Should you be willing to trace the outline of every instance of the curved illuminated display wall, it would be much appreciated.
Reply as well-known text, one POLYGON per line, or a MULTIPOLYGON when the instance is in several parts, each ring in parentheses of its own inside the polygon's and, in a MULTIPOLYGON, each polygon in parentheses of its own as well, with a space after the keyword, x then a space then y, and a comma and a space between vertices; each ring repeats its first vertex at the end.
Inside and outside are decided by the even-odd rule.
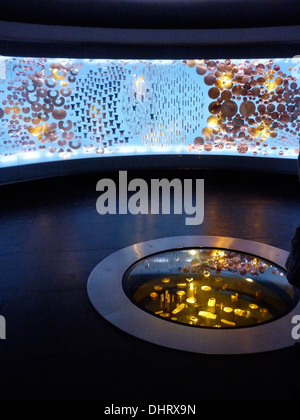
POLYGON ((0 57, 0 168, 14 167, 23 165, 77 159, 140 155, 209 155, 261 157, 297 159, 299 151, 300 109, 300 58, 281 59, 213 60, 85 60, 0 57))

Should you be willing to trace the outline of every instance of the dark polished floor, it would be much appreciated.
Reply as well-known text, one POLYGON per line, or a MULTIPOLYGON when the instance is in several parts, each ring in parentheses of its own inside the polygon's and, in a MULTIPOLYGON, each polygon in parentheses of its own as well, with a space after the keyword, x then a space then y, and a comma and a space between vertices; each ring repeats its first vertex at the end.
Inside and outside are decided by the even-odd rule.
POLYGON ((196 177, 205 179, 205 221, 200 227, 186 227, 184 221, 185 216, 99 216, 96 211, 96 182, 103 177, 112 177, 112 174, 83 176, 39 181, 0 187, 1 200, 0 211, 0 314, 7 318, 7 341, 0 341, 1 399, 58 399, 139 400, 246 399, 299 399, 300 379, 300 353, 297 347, 259 355, 222 357, 186 353, 158 347, 125 334, 108 323, 95 312, 88 299, 86 289, 88 275, 102 259, 121 248, 140 242, 169 236, 206 234, 250 239, 288 250, 292 236, 300 222, 300 202, 299 185, 296 176, 246 173, 181 171, 130 173, 130 177, 155 178, 196 177))

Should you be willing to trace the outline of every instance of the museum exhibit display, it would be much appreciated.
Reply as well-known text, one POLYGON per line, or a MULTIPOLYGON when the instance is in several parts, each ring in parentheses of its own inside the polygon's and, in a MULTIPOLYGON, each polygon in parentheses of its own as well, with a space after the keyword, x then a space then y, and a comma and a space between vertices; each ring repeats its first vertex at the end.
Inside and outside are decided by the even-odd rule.
POLYGON ((300 299, 298 260, 300 213, 299 177, 300 159, 300 0, 123 0, 2 0, 0 16, 0 191, 1 195, 0 252, 0 338, 1 400, 101 400, 99 414, 130 414, 164 413, 158 407, 183 407, 188 400, 199 415, 202 400, 299 399, 300 375, 300 299))
POLYGON ((291 322, 300 310, 300 292, 288 282, 284 268, 288 252, 257 242, 231 238, 206 236, 188 236, 165 238, 137 244, 114 253, 99 264, 91 274, 88 284, 89 297, 96 310, 108 321, 122 330, 144 340, 167 347, 198 353, 217 354, 242 354, 263 352, 293 346, 295 342, 290 333, 291 322))
POLYGON ((284 316, 294 308, 298 302, 299 297, 296 291, 287 281, 283 270, 264 260, 253 256, 237 252, 218 249, 190 249, 170 251, 151 256, 139 262, 124 275, 124 288, 129 298, 139 307, 152 314, 174 322, 194 326, 216 328, 235 328, 253 326, 266 322, 270 322, 284 316))
POLYGON ((63 59, 8 57, 1 56, 0 61, 0 168, 75 159, 136 155, 206 155, 268 157, 283 159, 297 159, 299 151, 299 129, 300 97, 299 86, 300 58, 275 59, 233 59, 131 60, 63 59))

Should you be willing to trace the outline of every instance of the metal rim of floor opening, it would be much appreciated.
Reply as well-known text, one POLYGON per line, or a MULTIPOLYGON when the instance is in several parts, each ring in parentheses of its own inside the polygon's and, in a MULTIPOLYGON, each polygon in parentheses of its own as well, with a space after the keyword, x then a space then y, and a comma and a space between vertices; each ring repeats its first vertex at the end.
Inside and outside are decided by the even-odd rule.
POLYGON ((300 315, 300 301, 290 313, 275 321, 249 328, 229 329, 217 329, 195 328, 179 324, 167 322, 144 311, 134 304, 127 296, 123 288, 123 276, 130 267, 138 261, 151 255, 170 250, 188 248, 217 248, 237 251, 244 253, 255 255, 271 262, 284 269, 288 256, 288 252, 261 243, 239 239, 210 236, 183 236, 159 239, 136 244, 121 250, 111 255, 100 263, 92 272, 88 281, 88 296, 96 311, 109 322, 123 331, 135 337, 154 344, 178 350, 204 354, 227 355, 249 354, 266 352, 290 347, 297 343, 292 334, 293 326, 292 322, 294 317, 300 315))

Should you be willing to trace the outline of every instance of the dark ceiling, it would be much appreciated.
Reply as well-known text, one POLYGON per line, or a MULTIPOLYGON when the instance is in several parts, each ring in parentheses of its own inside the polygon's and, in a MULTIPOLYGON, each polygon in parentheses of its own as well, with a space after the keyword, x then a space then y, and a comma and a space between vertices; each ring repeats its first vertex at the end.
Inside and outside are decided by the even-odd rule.
POLYGON ((294 0, 159 0, 29 0, 0 0, 0 20, 7 21, 45 24, 52 25, 113 28, 163 28, 186 29, 258 27, 275 26, 291 26, 299 24, 300 10, 300 0, 294 0))

